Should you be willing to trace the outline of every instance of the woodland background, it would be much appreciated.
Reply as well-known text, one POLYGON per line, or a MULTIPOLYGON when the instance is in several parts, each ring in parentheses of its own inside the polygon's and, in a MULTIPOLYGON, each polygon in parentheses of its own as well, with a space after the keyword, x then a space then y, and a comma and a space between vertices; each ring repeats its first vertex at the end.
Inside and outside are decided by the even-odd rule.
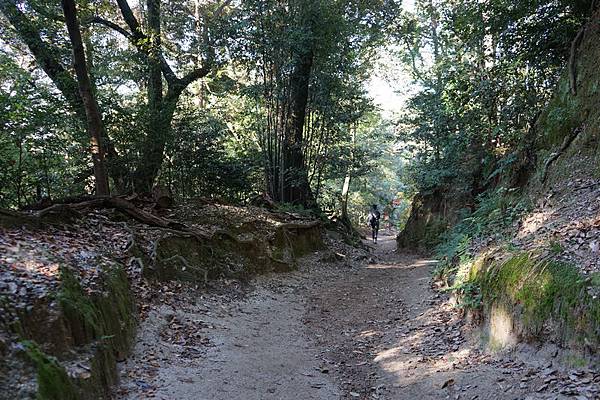
MULTIPOLYGON (((149 192, 156 185, 168 188, 177 200, 204 197, 243 204, 262 193, 293 208, 316 208, 360 222, 369 203, 382 204, 397 225, 407 219, 410 200, 415 193, 450 193, 449 197, 473 206, 486 196, 503 197, 490 191, 503 173, 519 164, 518 152, 528 145, 527 134, 565 67, 572 43, 593 6, 590 1, 418 0, 410 11, 394 0, 269 0, 142 2, 88 0, 76 2, 77 16, 88 74, 100 117, 100 146, 112 194, 149 192), (372 100, 366 88, 372 73, 387 73, 410 81, 411 91, 400 115, 384 116, 372 100)), ((0 207, 18 208, 47 199, 59 199, 96 191, 90 152, 89 125, 74 68, 73 43, 67 32, 65 14, 58 3, 44 0, 0 0, 0 32, 0 207)))

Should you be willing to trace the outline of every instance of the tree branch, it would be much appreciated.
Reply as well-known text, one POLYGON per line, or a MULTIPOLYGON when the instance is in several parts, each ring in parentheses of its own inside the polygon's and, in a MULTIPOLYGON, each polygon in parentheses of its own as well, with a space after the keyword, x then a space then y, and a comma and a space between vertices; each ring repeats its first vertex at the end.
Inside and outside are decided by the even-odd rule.
POLYGON ((77 83, 74 78, 65 67, 61 64, 50 46, 42 40, 40 33, 33 25, 30 18, 21 11, 17 6, 15 0, 0 0, 0 10, 14 28, 20 40, 25 43, 29 50, 33 55, 37 63, 52 81, 65 98, 73 110, 81 120, 85 121, 85 112, 79 91, 77 83))
POLYGON ((89 18, 82 22, 82 24, 87 25, 94 23, 105 26, 121 34, 133 42, 133 34, 128 31, 117 24, 98 16, 94 16, 89 18))
MULTIPOLYGON (((149 56, 149 50, 143 43, 148 37, 143 31, 139 23, 135 17, 127 1, 128 0, 116 0, 124 20, 130 29, 132 33, 129 37, 136 48, 145 55, 149 56)), ((176 75, 162 54, 160 54, 160 66, 164 76, 169 85, 173 85, 177 83, 178 79, 176 75)))
POLYGON ((130 29, 134 40, 138 41, 148 38, 143 32, 139 23, 135 17, 127 1, 128 0, 116 0, 124 20, 130 29))
POLYGON ((184 89, 193 82, 198 79, 205 77, 210 72, 211 68, 211 63, 207 61, 204 65, 200 67, 195 69, 187 74, 181 79, 179 79, 179 84, 182 85, 182 90, 184 89))

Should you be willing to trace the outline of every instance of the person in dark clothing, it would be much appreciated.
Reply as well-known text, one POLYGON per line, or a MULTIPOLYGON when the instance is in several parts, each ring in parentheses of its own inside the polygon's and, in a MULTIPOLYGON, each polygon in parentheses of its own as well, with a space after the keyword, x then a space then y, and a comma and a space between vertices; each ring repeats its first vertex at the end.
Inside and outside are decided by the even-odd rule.
POLYGON ((379 228, 379 222, 381 215, 377 208, 377 205, 372 205, 372 207, 369 213, 368 220, 368 222, 372 229, 372 239, 374 243, 377 243, 378 232, 379 228))

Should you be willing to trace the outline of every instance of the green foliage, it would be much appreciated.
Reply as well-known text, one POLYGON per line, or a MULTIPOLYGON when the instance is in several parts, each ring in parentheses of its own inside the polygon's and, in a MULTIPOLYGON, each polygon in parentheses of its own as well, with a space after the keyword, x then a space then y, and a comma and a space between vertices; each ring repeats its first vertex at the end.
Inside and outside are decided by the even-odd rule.
POLYGON ((165 150, 166 161, 158 181, 174 189, 175 195, 182 199, 197 197, 216 197, 222 200, 233 201, 247 199, 259 182, 253 181, 254 177, 260 170, 260 159, 256 153, 244 152, 230 135, 227 125, 220 119, 210 114, 189 109, 185 109, 180 112, 173 125, 174 137, 165 150))
POLYGON ((29 72, 19 66, 12 58, 12 53, 0 53, 0 79, 3 83, 0 87, 0 207, 13 207, 35 202, 43 196, 59 197, 83 192, 90 182, 86 180, 90 173, 80 140, 82 132, 79 126, 61 110, 63 106, 60 100, 45 81, 35 86, 31 84, 29 72))
POLYGON ((455 292, 459 299, 456 307, 467 309, 476 310, 481 308, 483 303, 482 302, 483 298, 479 284, 472 282, 466 282, 454 287, 451 289, 455 292))
MULTIPOLYGON (((498 0, 487 0, 478 2, 440 0, 435 2, 417 1, 415 13, 407 13, 399 20, 398 38, 399 54, 419 88, 408 101, 408 107, 399 117, 399 139, 408 143, 415 156, 406 176, 422 194, 437 191, 450 198, 471 202, 479 194, 497 185, 510 176, 519 151, 533 119, 550 98, 563 68, 571 42, 585 18, 583 2, 575 4, 550 0, 537 2, 498 0)), ((564 132, 573 126, 572 117, 576 104, 562 95, 552 101, 562 101, 565 105, 556 108, 557 113, 548 117, 548 125, 561 132, 558 136, 562 139, 564 132)), ((503 207, 493 207, 501 213, 503 207)))
MULTIPOLYGON (((370 171, 377 156, 367 144, 352 145, 351 128, 360 125, 377 125, 376 110, 363 89, 373 67, 374 51, 384 41, 399 10, 399 1, 305 1, 246 0, 232 3, 216 1, 163 4, 161 13, 162 43, 159 50, 176 78, 164 66, 159 81, 151 79, 151 72, 157 68, 145 54, 152 45, 151 35, 127 41, 122 30, 129 31, 118 8, 106 1, 77 3, 92 80, 110 145, 107 162, 115 190, 130 193, 147 169, 180 200, 201 196, 242 203, 257 192, 275 190, 266 184, 282 165, 283 132, 289 130, 290 78, 300 56, 310 54, 312 58, 305 132, 301 142, 303 162, 282 172, 284 178, 307 173, 318 201, 323 202, 323 182, 351 171, 358 176, 370 171), (212 73, 190 84, 181 77, 206 64, 212 73), (115 23, 112 27, 101 19, 115 23)), ((29 0, 20 3, 18 10, 31 25, 24 35, 7 17, 0 24, 2 33, 0 107, 0 207, 21 207, 46 197, 59 198, 91 191, 93 187, 88 138, 84 131, 85 119, 77 100, 67 95, 59 82, 75 82, 71 72, 71 51, 58 4, 29 0), (41 54, 64 70, 57 79, 45 65, 41 54), (28 36, 39 37, 38 54, 34 57, 29 52, 28 36)), ((143 4, 131 4, 145 34, 150 11, 143 4)))
POLYGON ((473 256, 471 247, 475 241, 490 237, 496 240, 511 236, 513 223, 527 213, 531 208, 529 201, 514 189, 499 188, 486 192, 479 196, 477 204, 472 212, 466 210, 458 223, 442 235, 442 242, 435 248, 436 256, 442 261, 438 267, 437 276, 447 275, 455 272, 458 266, 470 262, 473 256))

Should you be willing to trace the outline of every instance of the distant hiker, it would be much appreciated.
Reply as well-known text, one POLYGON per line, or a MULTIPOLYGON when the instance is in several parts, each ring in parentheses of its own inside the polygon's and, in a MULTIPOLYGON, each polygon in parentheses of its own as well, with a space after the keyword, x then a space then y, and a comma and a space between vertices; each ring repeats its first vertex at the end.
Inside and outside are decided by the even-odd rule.
POLYGON ((379 228, 379 222, 381 215, 377 208, 377 205, 372 205, 372 207, 369 213, 368 220, 368 222, 372 229, 372 239, 374 243, 377 243, 378 232, 379 228))

